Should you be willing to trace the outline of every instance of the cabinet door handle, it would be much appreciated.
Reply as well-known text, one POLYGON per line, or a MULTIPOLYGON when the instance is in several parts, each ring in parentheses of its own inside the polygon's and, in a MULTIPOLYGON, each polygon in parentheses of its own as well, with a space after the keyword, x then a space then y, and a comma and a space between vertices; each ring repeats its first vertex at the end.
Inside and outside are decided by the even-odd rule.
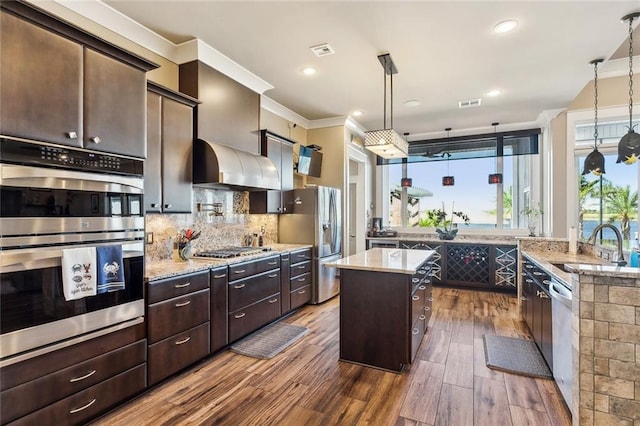
POLYGON ((429 302, 433 302, 433 297, 431 297, 427 299, 429 302))
POLYGON ((97 144, 99 144, 101 142, 101 138, 97 136, 93 136, 95 137, 90 137, 89 140, 94 143, 97 144))
POLYGON ((178 289, 180 288, 184 288, 190 286, 190 282, 187 282, 183 284, 178 284, 174 285, 174 288, 178 289))
POLYGON ((234 274, 240 274, 245 272, 245 270, 243 269, 241 270, 236 270, 235 269, 234 274))
POLYGON ((267 302, 270 304, 272 304, 278 302, 278 299, 276 298, 274 299, 272 299, 267 302))
POLYGON ((272 274, 268 275, 268 278, 274 278, 278 276, 278 274, 272 274))
POLYGON ((242 313, 234 315, 235 318, 238 319, 239 319, 245 316, 247 314, 245 313, 242 313))
POLYGON ((76 408, 69 411, 69 414, 74 414, 78 412, 82 411, 88 408, 96 402, 96 400, 95 398, 85 405, 81 407, 76 408))
POLYGON ((412 278, 412 282, 415 283, 417 283, 421 280, 418 278, 412 278))
POLYGON ((244 283, 240 284, 238 284, 233 286, 235 290, 236 289, 240 289, 245 287, 247 285, 244 283))
POLYGON ((97 372, 96 371, 95 369, 82 376, 73 378, 68 381, 71 383, 81 381, 90 377, 97 372))
POLYGON ((419 333, 419 329, 415 328, 412 330, 412 334, 415 335, 417 335, 419 333))
POLYGON ((73 131, 69 131, 71 132, 67 132, 67 134, 66 134, 69 139, 77 139, 77 132, 73 131))
POLYGON ((277 265, 277 261, 272 261, 274 262, 268 262, 268 265, 277 265))
POLYGON ((420 290, 425 290, 426 288, 426 286, 422 285, 417 288, 420 290))
POLYGON ((175 345, 181 345, 188 342, 191 338, 188 336, 181 340, 175 342, 175 345))
POLYGON ((425 311, 429 311, 431 308, 429 306, 425 306, 425 311))
POLYGON ((175 307, 179 308, 177 307, 183 307, 189 305, 191 302, 191 300, 187 300, 187 301, 179 303, 177 303, 176 302, 175 307))
POLYGON ((426 316, 424 315, 420 315, 419 318, 419 320, 425 320, 426 318, 426 316))
POLYGON ((166 204, 164 204, 164 208, 166 209, 170 209, 172 208, 172 204, 168 203, 166 204))
POLYGON ((213 277, 214 279, 218 279, 226 277, 226 274, 221 274, 219 275, 214 275, 213 277))
POLYGON ((545 293, 541 291, 537 290, 536 289, 537 295, 540 298, 547 299, 550 297, 545 293))
POLYGON ((149 205, 153 208, 157 208, 159 207, 159 203, 152 203, 149 205))
POLYGON ((301 290, 297 292, 299 293, 297 294, 302 294, 306 293, 306 290, 301 290))
POLYGON ((412 295, 412 300, 415 301, 421 300, 420 299, 420 297, 416 295, 414 295, 413 297, 412 295))

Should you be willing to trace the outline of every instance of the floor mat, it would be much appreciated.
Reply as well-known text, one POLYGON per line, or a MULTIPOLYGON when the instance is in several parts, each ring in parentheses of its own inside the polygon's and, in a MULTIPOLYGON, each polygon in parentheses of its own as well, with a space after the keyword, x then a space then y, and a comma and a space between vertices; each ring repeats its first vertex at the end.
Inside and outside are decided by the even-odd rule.
POLYGON ((294 343, 310 331, 308 328, 285 323, 278 322, 265 327, 250 335, 230 346, 230 350, 237 353, 248 356, 261 359, 270 359, 294 343))
POLYGON ((535 343, 531 340, 492 335, 483 335, 486 363, 487 367, 497 370, 528 376, 541 378, 552 379, 553 376, 535 343))

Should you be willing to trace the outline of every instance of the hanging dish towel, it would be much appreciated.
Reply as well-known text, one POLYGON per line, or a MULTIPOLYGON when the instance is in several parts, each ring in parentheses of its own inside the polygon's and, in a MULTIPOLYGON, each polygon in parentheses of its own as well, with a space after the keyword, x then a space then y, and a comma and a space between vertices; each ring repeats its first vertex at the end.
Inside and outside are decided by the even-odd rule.
POLYGON ((125 290, 125 286, 122 249, 122 245, 111 245, 109 246, 100 246, 96 248, 97 256, 98 273, 97 278, 97 294, 121 290, 125 290))
POLYGON ((79 299, 89 296, 96 295, 96 247, 82 247, 80 248, 64 249, 62 252, 62 279, 64 296, 67 301, 79 299))

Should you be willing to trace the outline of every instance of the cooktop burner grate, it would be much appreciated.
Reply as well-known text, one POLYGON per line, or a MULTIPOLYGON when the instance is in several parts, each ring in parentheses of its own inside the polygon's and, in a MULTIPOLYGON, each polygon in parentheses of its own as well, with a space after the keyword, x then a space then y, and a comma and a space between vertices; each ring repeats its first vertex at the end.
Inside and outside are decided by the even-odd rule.
POLYGON ((273 250, 269 247, 242 247, 229 247, 207 251, 200 252, 194 255, 195 257, 212 258, 218 258, 220 259, 259 254, 273 250))

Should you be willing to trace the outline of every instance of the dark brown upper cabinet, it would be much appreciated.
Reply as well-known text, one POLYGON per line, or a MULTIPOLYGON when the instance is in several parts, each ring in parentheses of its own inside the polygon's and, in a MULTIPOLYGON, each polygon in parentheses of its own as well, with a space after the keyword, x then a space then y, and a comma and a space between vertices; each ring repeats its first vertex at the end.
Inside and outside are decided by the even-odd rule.
POLYGON ((157 67, 157 65, 91 35, 25 3, 17 2, 0 2, 0 37, 2 44, 0 51, 0 102, 0 134, 10 136, 144 158, 146 154, 145 135, 146 91, 146 71, 157 67))
POLYGON ((255 154, 260 154, 259 138, 260 95, 216 70, 199 61, 192 61, 179 66, 179 91, 202 101, 196 108, 196 137, 214 143, 226 145, 255 154))
POLYGON ((147 82, 147 159, 145 163, 145 212, 187 213, 192 211, 192 156, 193 134, 193 108, 198 104, 198 100, 174 91, 152 82, 147 82))
POLYGON ((293 149, 294 141, 265 130, 261 130, 261 155, 266 156, 273 162, 277 169, 280 177, 281 187, 280 191, 271 190, 267 191, 249 192, 249 212, 254 214, 269 213, 287 213, 286 191, 292 190, 294 186, 293 175, 293 149))

